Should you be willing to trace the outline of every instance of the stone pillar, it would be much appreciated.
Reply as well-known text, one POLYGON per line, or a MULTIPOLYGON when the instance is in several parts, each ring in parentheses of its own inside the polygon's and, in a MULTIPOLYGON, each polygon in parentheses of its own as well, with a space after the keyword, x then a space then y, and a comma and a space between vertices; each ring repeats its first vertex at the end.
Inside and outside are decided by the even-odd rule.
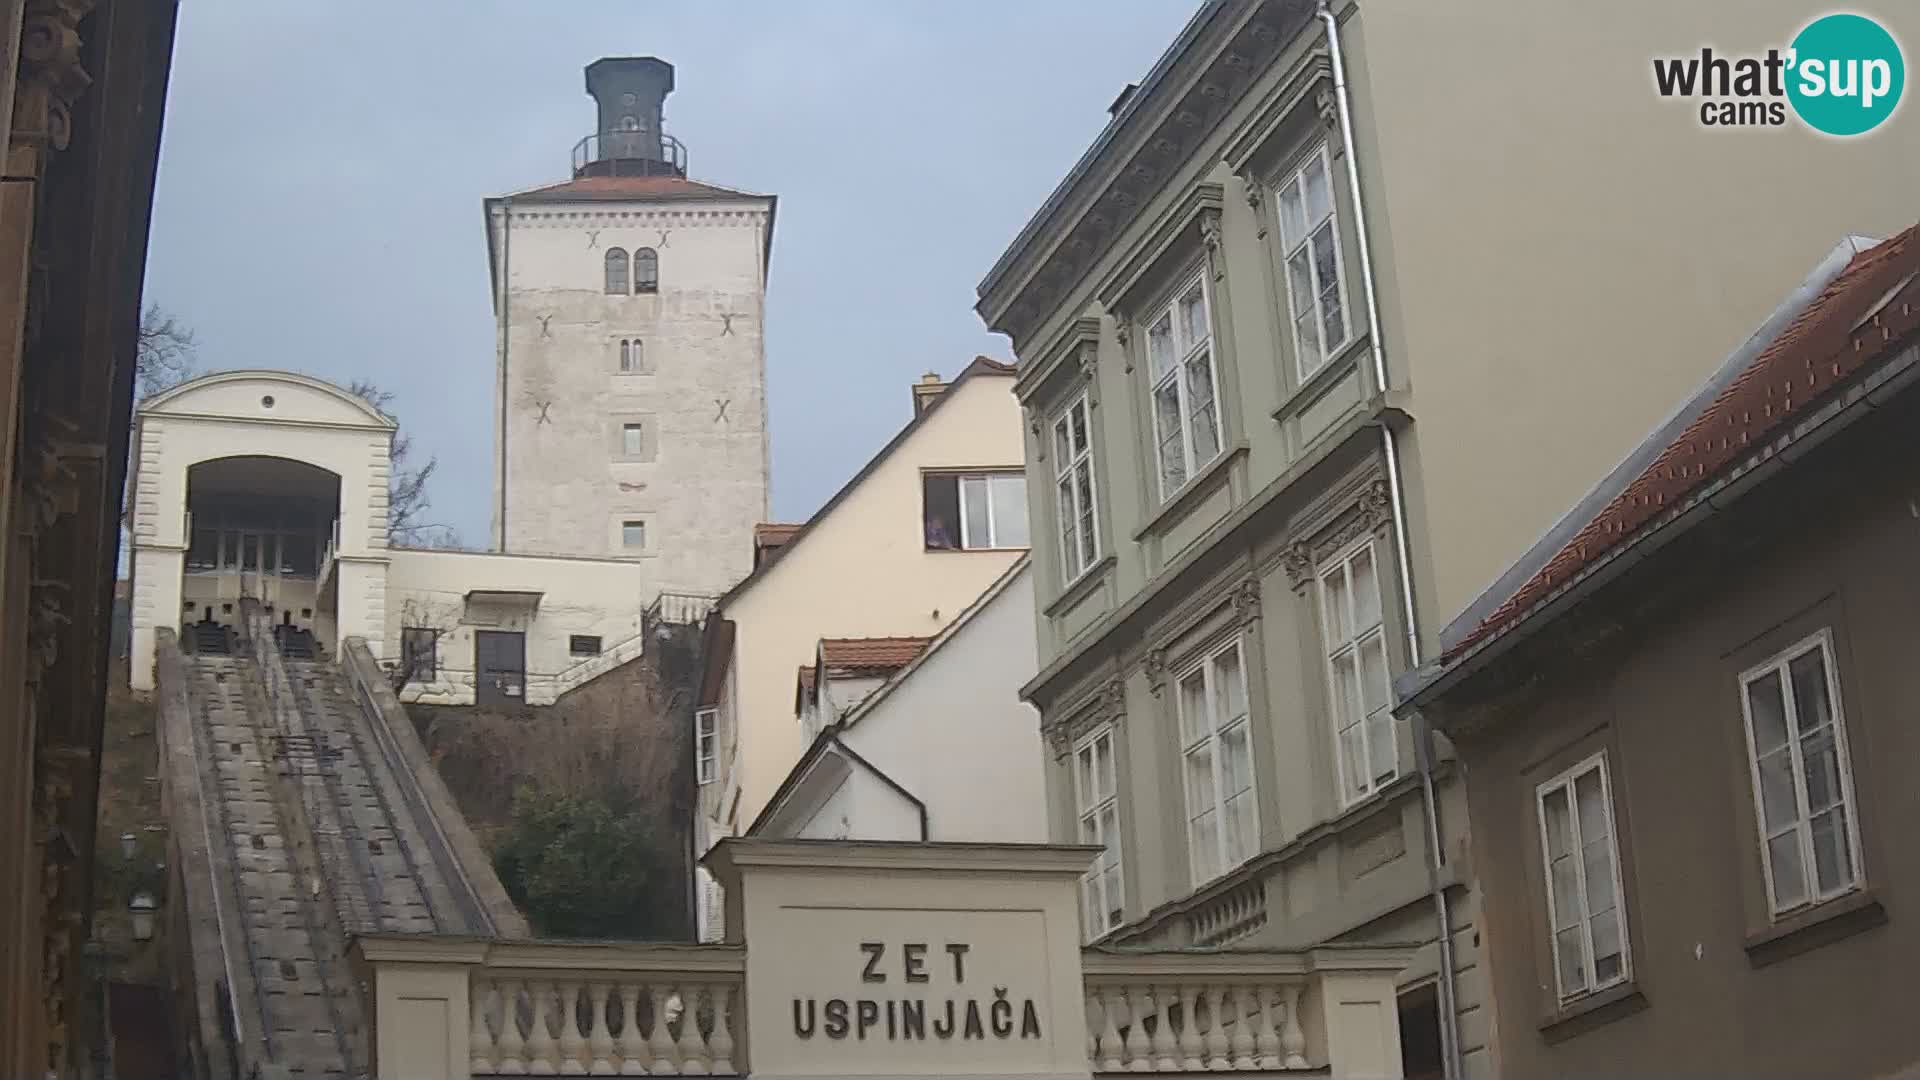
POLYGON ((471 966, 482 963, 486 954, 485 942, 426 938, 414 941, 398 938, 361 938, 353 947, 356 964, 368 987, 370 1071, 373 1076, 428 1080, 470 1080, 472 1011, 469 996, 471 966))
POLYGON ((1328 972, 1319 977, 1312 997, 1316 997, 1325 1057, 1316 1058, 1330 1066, 1332 1080, 1398 1080, 1403 1077, 1397 999, 1397 973, 1389 970, 1328 972))

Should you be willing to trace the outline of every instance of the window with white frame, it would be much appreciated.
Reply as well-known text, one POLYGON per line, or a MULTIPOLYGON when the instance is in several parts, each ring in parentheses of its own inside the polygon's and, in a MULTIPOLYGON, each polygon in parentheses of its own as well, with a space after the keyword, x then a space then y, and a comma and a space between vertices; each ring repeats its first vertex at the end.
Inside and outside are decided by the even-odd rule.
POLYGON ((1075 580, 1099 559, 1099 543, 1089 421, 1088 395, 1083 391, 1053 422, 1053 449, 1056 480, 1056 504, 1062 547, 1062 578, 1067 581, 1075 580))
POLYGON ((1022 472, 977 472, 954 474, 928 474, 923 477, 923 522, 928 549, 969 549, 1022 548, 1029 545, 1025 477, 1022 472))
POLYGON ((717 707, 700 708, 695 712, 696 768, 698 785, 711 784, 717 777, 717 707))
POLYGON ((1299 377, 1304 382, 1351 337, 1346 310, 1342 266, 1327 148, 1323 145, 1313 152, 1299 168, 1281 183, 1276 204, 1285 256, 1285 272, 1299 377))
POLYGON ((1177 679, 1191 879, 1196 886, 1223 874, 1256 853, 1258 841, 1248 703, 1241 642, 1237 639, 1210 653, 1177 679))
POLYGON ((1772 914, 1778 916, 1856 889, 1861 881, 1858 830, 1840 696, 1830 634, 1824 630, 1741 675, 1747 741, 1768 897, 1772 914))
POLYGON ((1323 566, 1319 574, 1324 641, 1326 647, 1330 709, 1335 724, 1338 765, 1343 805, 1368 796, 1397 775, 1398 762, 1380 588, 1379 569, 1373 543, 1369 538, 1323 566))
POLYGON ((1629 953, 1606 757, 1602 752, 1536 788, 1552 939, 1551 943, 1559 998, 1563 1002, 1626 980, 1630 976, 1629 953))
POLYGON ((1073 770, 1080 843, 1101 846, 1104 850, 1081 880, 1084 926, 1089 939, 1100 937, 1122 923, 1124 894, 1113 728, 1109 725, 1096 730, 1075 745, 1073 770))
POLYGON ((621 434, 621 451, 624 456, 630 458, 638 458, 643 456, 644 446, 644 429, 642 424, 635 422, 627 422, 622 425, 621 434))
POLYGON ((639 373, 644 371, 644 360, 643 343, 641 339, 619 339, 619 372, 624 373, 639 373))
POLYGON ((1163 499, 1173 494, 1221 451, 1220 422, 1211 334, 1210 308, 1205 273, 1199 273, 1183 286, 1164 310, 1148 324, 1147 340, 1160 494, 1163 499))

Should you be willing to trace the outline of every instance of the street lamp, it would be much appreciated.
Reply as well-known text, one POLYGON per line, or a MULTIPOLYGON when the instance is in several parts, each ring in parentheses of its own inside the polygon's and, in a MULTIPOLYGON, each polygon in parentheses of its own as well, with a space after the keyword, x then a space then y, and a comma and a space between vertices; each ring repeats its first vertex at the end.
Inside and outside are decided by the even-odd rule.
POLYGON ((142 892, 136 894, 129 903, 129 909, 132 925, 132 935, 135 941, 145 942, 152 939, 154 930, 154 922, 157 903, 149 893, 142 892))

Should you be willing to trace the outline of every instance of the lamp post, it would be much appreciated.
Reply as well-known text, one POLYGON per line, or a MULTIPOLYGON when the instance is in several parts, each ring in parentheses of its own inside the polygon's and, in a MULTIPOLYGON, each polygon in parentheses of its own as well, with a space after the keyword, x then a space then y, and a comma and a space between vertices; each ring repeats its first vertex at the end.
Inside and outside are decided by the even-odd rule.
POLYGON ((131 899, 128 910, 131 918, 133 940, 140 942, 146 942, 152 940, 157 904, 153 897, 145 892, 139 892, 131 899))

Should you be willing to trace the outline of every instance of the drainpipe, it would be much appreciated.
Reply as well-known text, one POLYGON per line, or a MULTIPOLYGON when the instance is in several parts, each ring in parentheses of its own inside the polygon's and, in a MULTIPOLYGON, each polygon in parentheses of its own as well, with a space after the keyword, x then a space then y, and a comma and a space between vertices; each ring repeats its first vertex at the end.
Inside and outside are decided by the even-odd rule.
POLYGON ((510 249, 512 206, 510 198, 502 201, 502 225, 500 280, 496 288, 500 327, 498 391, 500 412, 498 435, 499 479, 499 504, 497 510, 496 550, 504 554, 507 550, 507 526, 506 517, 508 474, 507 439, 508 423, 508 357, 510 341, 510 249))
MULTIPOLYGON (((1460 1080, 1464 1075, 1461 1057, 1449 903, 1439 875, 1444 859, 1439 823, 1431 729, 1423 717, 1414 718, 1416 759, 1426 828, 1426 859, 1430 894, 1438 927, 1440 970, 1437 980, 1444 1073, 1447 1080, 1460 1080)), ((1345 148, 1346 176, 1355 221, 1376 391, 1385 394, 1389 384, 1363 196, 1357 162, 1357 150, 1337 18, 1326 0, 1319 0, 1317 14, 1325 26, 1337 113, 1345 148)), ((1395 542, 1409 666, 1417 669, 1422 660, 1411 570, 1410 544, 1396 435, 1390 423, 1380 424, 1395 542)))

